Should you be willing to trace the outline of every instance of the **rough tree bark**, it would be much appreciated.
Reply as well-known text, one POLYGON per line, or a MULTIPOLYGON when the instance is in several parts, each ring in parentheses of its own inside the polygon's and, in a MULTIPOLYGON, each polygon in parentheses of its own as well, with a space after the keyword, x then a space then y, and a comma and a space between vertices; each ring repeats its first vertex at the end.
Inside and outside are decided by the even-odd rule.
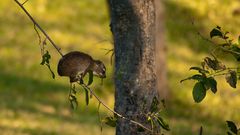
MULTIPOLYGON (((109 0, 111 20, 111 28, 113 35, 114 40, 115 62, 115 111, 116 111, 131 119, 138 121, 149 127, 151 126, 146 123, 146 119, 143 115, 149 112, 152 100, 155 96, 159 97, 157 88, 156 75, 156 56, 155 52, 156 36, 156 27, 155 4, 155 0, 109 0)), ((149 132, 144 132, 142 133, 138 132, 138 127, 128 121, 122 119, 118 119, 117 123, 116 132, 117 135, 137 135, 135 134, 149 135, 149 132)))

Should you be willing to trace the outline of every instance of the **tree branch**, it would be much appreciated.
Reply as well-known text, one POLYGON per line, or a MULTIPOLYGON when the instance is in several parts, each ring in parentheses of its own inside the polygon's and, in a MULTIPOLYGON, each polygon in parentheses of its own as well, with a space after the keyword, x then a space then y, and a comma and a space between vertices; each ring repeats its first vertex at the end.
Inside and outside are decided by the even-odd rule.
POLYGON ((89 90, 90 92, 98 101, 100 103, 108 110, 119 117, 120 118, 124 119, 139 126, 148 131, 152 133, 154 133, 154 131, 150 129, 138 122, 130 119, 126 117, 125 117, 122 115, 113 110, 104 103, 93 91, 94 90, 90 90, 92 89, 90 88, 85 84, 84 83, 82 84, 79 83, 81 86, 89 90))
POLYGON ((62 57, 63 55, 60 50, 61 50, 53 41, 50 37, 42 28, 34 19, 24 7, 23 5, 25 4, 25 1, 22 5, 18 0, 14 0, 21 8, 26 14, 37 28, 41 31, 50 42, 53 46, 58 52, 62 57))

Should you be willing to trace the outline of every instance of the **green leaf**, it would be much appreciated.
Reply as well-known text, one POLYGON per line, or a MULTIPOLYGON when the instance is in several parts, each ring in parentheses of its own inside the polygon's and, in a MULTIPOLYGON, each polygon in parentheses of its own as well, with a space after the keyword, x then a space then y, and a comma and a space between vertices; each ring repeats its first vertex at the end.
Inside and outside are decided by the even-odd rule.
MULTIPOLYGON (((216 80, 212 77, 207 78, 205 81, 207 82, 203 83, 208 86, 211 90, 214 94, 215 93, 217 92, 217 84, 216 80)), ((208 89, 207 87, 206 89, 208 89)))
POLYGON ((170 128, 168 124, 159 116, 158 118, 157 116, 157 121, 160 126, 164 129, 168 131, 170 131, 170 128))
POLYGON ((102 122, 109 126, 114 127, 116 127, 116 123, 117 119, 115 117, 109 116, 111 117, 107 117, 102 120, 102 122))
POLYGON ((218 28, 214 28, 210 33, 210 37, 212 38, 217 36, 222 38, 223 36, 223 34, 219 28, 221 27, 216 27, 218 28))
POLYGON ((83 86, 85 93, 85 97, 86 105, 90 104, 89 103, 89 94, 88 90, 84 87, 83 86))
POLYGON ((71 94, 70 96, 69 94, 69 98, 70 104, 72 109, 76 109, 78 105, 77 99, 75 95, 71 94))
POLYGON ((234 56, 232 57, 236 57, 234 58, 238 61, 240 61, 240 54, 239 56, 240 52, 240 48, 235 44, 231 46, 230 51, 233 51, 230 53, 234 56))
POLYGON ((93 80, 93 72, 91 71, 87 72, 89 73, 89 77, 88 86, 92 84, 93 80))
POLYGON ((149 116, 148 121, 150 121, 152 131, 153 129, 154 131, 154 127, 155 127, 153 119, 150 117, 149 116))
POLYGON ((150 109, 151 113, 156 112, 160 111, 159 110, 159 102, 157 98, 158 97, 154 97, 152 101, 150 109))
POLYGON ((53 71, 50 66, 50 62, 51 56, 47 50, 46 52, 42 57, 42 62, 39 64, 44 65, 46 65, 50 71, 53 79, 55 79, 55 75, 53 71))
POLYGON ((191 78, 191 79, 199 81, 202 81, 205 77, 205 76, 197 74, 195 76, 194 74, 191 78))
POLYGON ((51 58, 51 56, 47 50, 46 52, 42 57, 42 62, 39 64, 43 65, 47 63, 48 65, 51 58))
POLYGON ((199 67, 191 67, 190 70, 196 70, 200 73, 205 74, 205 73, 209 73, 210 72, 206 70, 199 67))
POLYGON ((236 88, 237 80, 237 75, 236 71, 230 70, 228 74, 227 73, 225 77, 227 82, 232 88, 236 88))
POLYGON ((197 82, 194 87, 193 90, 192 94, 193 96, 194 101, 198 103, 199 103, 205 98, 206 94, 206 89, 203 83, 204 82, 197 82))
POLYGON ((237 127, 234 122, 230 121, 226 121, 227 123, 227 125, 230 131, 231 131, 237 135, 238 131, 237 127))
POLYGON ((181 80, 180 83, 181 83, 184 81, 193 79, 192 80, 202 81, 205 80, 203 79, 207 77, 204 76, 199 74, 195 74, 197 75, 194 75, 185 79, 181 80))

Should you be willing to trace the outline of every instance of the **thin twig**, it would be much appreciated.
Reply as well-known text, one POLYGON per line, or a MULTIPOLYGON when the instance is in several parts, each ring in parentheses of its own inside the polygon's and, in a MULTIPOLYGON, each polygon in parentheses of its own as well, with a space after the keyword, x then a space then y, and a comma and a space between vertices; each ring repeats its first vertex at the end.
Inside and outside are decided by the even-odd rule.
POLYGON ((18 0, 14 0, 21 8, 27 15, 34 24, 35 26, 39 28, 39 29, 45 36, 50 42, 53 46, 58 52, 62 57, 63 55, 61 52, 59 47, 57 47, 57 46, 54 42, 50 37, 42 28, 34 19, 24 7, 18 0))
POLYGON ((208 75, 208 76, 212 76, 212 77, 216 76, 220 76, 223 75, 228 74, 228 72, 226 73, 221 73, 224 72, 231 70, 236 70, 239 68, 227 68, 225 69, 219 70, 213 73, 209 74, 208 75))
POLYGON ((240 56, 240 53, 235 51, 229 50, 221 46, 220 48, 224 51, 227 52, 236 54, 240 56))
POLYGON ((135 124, 141 127, 146 130, 147 130, 152 133, 154 133, 154 131, 146 127, 140 123, 135 121, 123 116, 115 111, 113 110, 104 103, 91 89, 92 88, 90 88, 85 84, 84 83, 82 84, 79 83, 81 86, 89 90, 90 92, 99 102, 100 103, 108 110, 119 117, 128 121, 130 121, 130 122, 135 124))
POLYGON ((28 2, 28 0, 24 0, 26 1, 21 4, 22 5, 23 5, 28 2))
POLYGON ((199 135, 203 135, 203 127, 201 125, 199 135))
POLYGON ((98 107, 98 114, 100 126, 101 131, 102 133, 102 121, 100 113, 100 110, 101 102, 99 102, 98 107))
POLYGON ((34 29, 36 32, 39 39, 39 45, 40 45, 42 41, 40 40, 42 40, 40 35, 37 29, 35 23, 34 25, 34 29))
MULTIPOLYGON (((240 53, 235 51, 229 50, 225 48, 222 46, 220 46, 211 40, 203 36, 200 32, 196 30, 197 35, 200 37, 202 37, 200 38, 211 44, 217 46, 217 48, 215 48, 212 52, 216 51, 215 50, 220 48, 221 49, 226 52, 227 52, 235 54, 240 55, 240 53)), ((231 44, 225 39, 225 42, 229 45, 231 44)), ((194 27, 194 22, 192 19, 192 24, 194 27)))
MULTIPOLYGON (((209 39, 203 36, 203 34, 202 36, 200 32, 197 32, 198 35, 204 40, 212 44, 217 46, 218 47, 214 49, 215 52, 216 49, 220 49, 219 48, 226 52, 233 53, 239 55, 240 55, 240 53, 235 51, 229 50, 225 48, 222 46, 220 46, 209 39)), ((229 43, 228 42, 228 44, 229 44, 229 43)))

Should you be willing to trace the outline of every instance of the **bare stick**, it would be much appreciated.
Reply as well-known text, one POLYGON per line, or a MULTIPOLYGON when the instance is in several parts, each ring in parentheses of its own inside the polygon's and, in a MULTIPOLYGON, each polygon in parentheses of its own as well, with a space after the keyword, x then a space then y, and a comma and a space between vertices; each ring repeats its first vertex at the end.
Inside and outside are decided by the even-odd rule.
MULTIPOLYGON (((214 45, 218 46, 217 50, 219 48, 226 52, 233 53, 239 55, 240 55, 240 53, 235 51, 229 50, 225 48, 222 46, 220 46, 215 43, 202 35, 201 33, 197 32, 198 35, 204 40, 214 45)), ((228 44, 229 44, 229 43, 228 42, 228 44)), ((214 49, 214 51, 215 51, 215 50, 214 49)))
POLYGON ((154 131, 146 127, 140 123, 135 121, 123 116, 115 111, 113 110, 104 103, 91 89, 85 84, 84 83, 82 84, 79 83, 81 86, 89 90, 90 92, 99 102, 100 103, 108 110, 119 117, 128 121, 130 121, 130 122, 135 124, 152 133, 154 133, 154 131))
POLYGON ((23 5, 28 2, 28 0, 24 0, 26 1, 21 4, 22 5, 23 5))
POLYGON ((57 46, 50 37, 42 28, 34 19, 24 7, 23 4, 25 3, 21 4, 18 0, 14 0, 21 8, 27 15, 37 28, 39 28, 39 29, 45 36, 50 42, 53 46, 58 52, 62 57, 63 55, 61 52, 59 47, 57 47, 57 46))
MULTIPOLYGON (((41 41, 42 43, 41 38, 41 37, 37 29, 35 23, 34 25, 34 29, 36 32, 39 39, 39 45, 41 45, 41 41)), ((43 55, 43 54, 42 53, 42 55, 43 55)))

